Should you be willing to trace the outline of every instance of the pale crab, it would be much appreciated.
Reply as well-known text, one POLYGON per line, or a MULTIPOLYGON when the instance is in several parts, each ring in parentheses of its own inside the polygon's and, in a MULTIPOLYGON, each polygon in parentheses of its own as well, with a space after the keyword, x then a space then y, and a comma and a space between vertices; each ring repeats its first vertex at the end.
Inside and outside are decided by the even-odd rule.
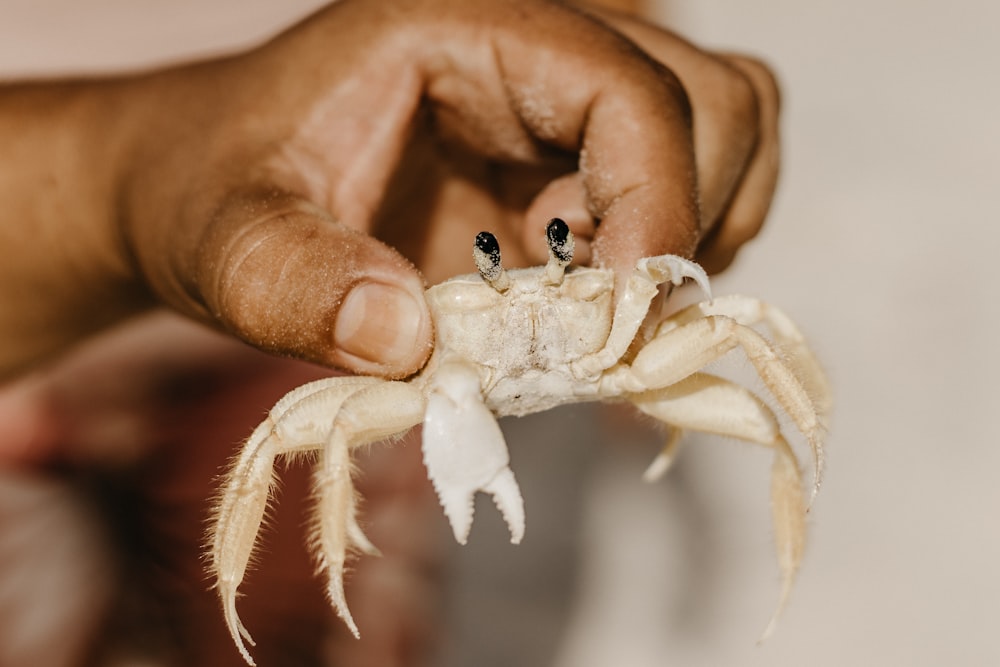
POLYGON ((626 401, 671 427, 666 446, 646 472, 646 480, 656 479, 668 468, 683 430, 704 431, 754 442, 775 450, 771 496, 779 563, 784 578, 779 612, 788 594, 803 551, 806 508, 798 462, 769 405, 742 386, 699 370, 735 347, 741 347, 783 412, 788 415, 811 447, 815 464, 813 494, 817 490, 822 457, 823 416, 828 403, 825 377, 795 325, 784 314, 757 299, 735 296, 711 299, 707 276, 698 265, 671 254, 639 260, 616 305, 612 271, 570 266, 574 239, 563 221, 555 218, 546 229, 551 258, 546 266, 505 271, 495 237, 485 231, 476 238, 473 254, 480 273, 457 277, 426 290, 436 329, 436 347, 424 370, 408 381, 390 381, 374 377, 333 377, 302 385, 281 399, 247 441, 223 484, 211 539, 211 559, 228 629, 245 660, 254 663, 243 641, 254 643, 236 612, 237 589, 243 579, 272 489, 274 460, 279 455, 319 451, 315 544, 320 568, 328 577, 328 594, 337 613, 357 637, 359 632, 346 604, 342 579, 348 551, 378 553, 359 527, 351 475, 351 450, 395 436, 422 422, 424 463, 458 542, 465 543, 473 521, 473 496, 480 491, 491 495, 507 523, 514 543, 521 541, 525 525, 523 503, 496 417, 539 412, 563 404, 587 401, 626 401), (710 299, 643 326, 660 285, 679 285, 691 277, 710 299), (776 346, 751 327, 760 324, 770 328, 776 346))

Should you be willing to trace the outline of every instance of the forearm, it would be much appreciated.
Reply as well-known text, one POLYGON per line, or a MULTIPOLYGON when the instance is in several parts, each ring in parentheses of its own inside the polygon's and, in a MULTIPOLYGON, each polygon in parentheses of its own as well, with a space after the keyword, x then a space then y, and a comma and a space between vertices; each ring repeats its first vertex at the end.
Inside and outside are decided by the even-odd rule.
POLYGON ((117 195, 124 147, 118 83, 48 83, 0 87, 0 202, 0 244, 4 256, 0 266, 0 378, 8 377, 63 350, 74 342, 139 308, 147 299, 138 285, 119 223, 117 195))

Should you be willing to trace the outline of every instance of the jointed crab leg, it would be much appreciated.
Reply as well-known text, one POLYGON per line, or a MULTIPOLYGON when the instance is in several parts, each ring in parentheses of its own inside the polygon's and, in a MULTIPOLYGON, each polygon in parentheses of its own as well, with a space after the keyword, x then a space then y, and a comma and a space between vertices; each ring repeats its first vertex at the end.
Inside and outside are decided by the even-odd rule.
POLYGON ((772 447, 780 436, 780 426, 772 411, 748 389, 714 375, 698 372, 670 385, 627 395, 628 400, 642 411, 666 423, 680 428, 742 439, 772 447))
POLYGON ((211 558, 227 626, 242 655, 250 664, 254 664, 244 644, 244 639, 252 645, 253 641, 236 612, 237 590, 245 574, 273 487, 273 463, 278 455, 318 449, 325 440, 330 427, 330 415, 335 414, 344 400, 352 394, 379 381, 375 378, 357 377, 337 377, 318 380, 291 391, 274 406, 266 418, 253 432, 230 471, 227 484, 221 492, 211 542, 211 558))
POLYGON ((831 406, 831 391, 824 372, 799 329, 785 313, 775 306, 756 298, 739 295, 727 295, 713 300, 692 305, 671 316, 661 327, 674 328, 679 325, 707 315, 722 315, 733 318, 742 325, 753 326, 762 323, 770 330, 778 348, 785 354, 799 373, 800 378, 821 415, 827 415, 831 406))
POLYGON ((317 499, 314 541, 319 567, 328 576, 328 594, 338 614, 357 638, 359 632, 346 603, 343 584, 343 572, 348 550, 355 549, 371 553, 375 551, 358 527, 356 519, 356 500, 351 477, 350 450, 404 433, 423 419, 425 402, 418 388, 403 382, 384 382, 363 389, 349 396, 340 407, 322 454, 316 477, 317 499), (391 410, 385 410, 386 405, 392 406, 391 410))
POLYGON ((801 383, 813 405, 819 422, 819 427, 808 440, 813 449, 814 465, 814 481, 812 495, 814 499, 821 482, 824 457, 822 446, 822 432, 832 404, 831 391, 824 372, 800 331, 787 315, 774 306, 755 298, 737 295, 728 295, 713 300, 692 305, 674 314, 659 326, 658 334, 707 316, 720 315, 732 318, 743 326, 752 326, 762 323, 770 330, 775 341, 774 347, 781 351, 797 380, 801 383))
POLYGON ((650 483, 656 482, 664 476, 672 466, 677 456, 684 433, 683 429, 671 423, 666 441, 655 459, 647 468, 643 475, 643 481, 650 483))
POLYGON ((672 384, 689 376, 735 347, 741 347, 761 378, 785 413, 791 418, 810 444, 814 454, 814 466, 817 475, 814 485, 814 496, 819 474, 824 430, 821 418, 808 393, 794 372, 759 333, 728 316, 712 315, 690 321, 672 329, 664 328, 637 354, 630 371, 629 388, 633 392, 672 384))
POLYGON ((779 603, 763 636, 769 635, 789 595, 804 550, 806 509, 797 459, 781 433, 778 421, 770 408, 750 391, 727 380, 704 373, 696 373, 670 386, 630 395, 629 400, 641 410, 677 429, 694 430, 738 438, 763 445, 776 450, 772 472, 771 502, 777 554, 783 578, 782 592, 779 603))
POLYGON ((625 287, 624 293, 619 300, 612 322, 612 327, 605 345, 599 352, 586 356, 571 364, 574 375, 581 378, 591 378, 612 366, 620 360, 634 340, 652 301, 657 294, 659 285, 669 283, 680 286, 686 278, 693 278, 708 298, 712 298, 707 275, 699 265, 677 256, 665 255, 640 259, 625 287))

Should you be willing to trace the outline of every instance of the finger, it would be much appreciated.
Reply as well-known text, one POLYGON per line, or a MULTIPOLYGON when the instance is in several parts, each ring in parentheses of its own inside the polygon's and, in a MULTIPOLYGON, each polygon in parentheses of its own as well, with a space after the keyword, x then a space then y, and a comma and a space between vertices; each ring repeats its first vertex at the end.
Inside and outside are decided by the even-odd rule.
POLYGON ((595 20, 555 6, 543 6, 531 22, 511 22, 512 29, 499 35, 494 51, 509 100, 521 125, 537 140, 556 148, 579 152, 579 169, 586 195, 586 210, 599 224, 592 249, 595 259, 612 268, 630 270, 641 256, 669 253, 692 256, 698 236, 695 167, 689 102, 681 84, 671 72, 653 61, 628 41, 595 20), (558 19, 558 31, 548 24, 558 19))
POLYGON ((759 116, 758 104, 751 82, 736 68, 714 55, 700 49, 678 36, 650 25, 619 15, 607 15, 606 20, 659 61, 666 64, 681 80, 690 98, 694 123, 694 144, 697 164, 702 223, 706 230, 712 227, 730 201, 733 192, 741 180, 758 140, 759 116))
POLYGON ((231 197, 202 232, 195 251, 183 248, 173 255, 178 261, 164 269, 168 277, 185 286, 183 294, 167 291, 165 296, 183 311, 217 322, 256 347, 362 373, 396 377, 407 376, 420 368, 430 351, 432 327, 419 272, 396 252, 367 235, 334 222, 325 211, 297 197, 281 193, 254 192, 231 197))
POLYGON ((723 214, 721 220, 699 249, 697 259, 711 273, 716 273, 726 268, 733 260, 739 248, 760 231, 770 207, 777 184, 780 164, 779 120, 780 92, 774 77, 769 68, 758 61, 741 56, 728 56, 727 60, 751 82, 759 109, 758 137, 754 152, 730 204, 723 214))
POLYGON ((595 261, 615 270, 621 275, 627 275, 640 257, 670 253, 690 257, 699 235, 699 222, 696 176, 690 110, 685 92, 671 72, 661 68, 650 68, 648 72, 636 73, 636 81, 609 81, 590 106, 584 131, 580 165, 587 191, 590 208, 599 225, 592 248, 595 261))

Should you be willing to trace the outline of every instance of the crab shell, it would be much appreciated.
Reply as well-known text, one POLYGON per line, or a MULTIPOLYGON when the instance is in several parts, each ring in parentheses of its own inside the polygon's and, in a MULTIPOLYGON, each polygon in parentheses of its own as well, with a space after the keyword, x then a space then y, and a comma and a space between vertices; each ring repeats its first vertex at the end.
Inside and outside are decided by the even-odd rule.
POLYGON ((426 295, 436 325, 436 348, 424 374, 434 375, 442 359, 460 358, 474 365, 479 371, 479 384, 485 406, 497 416, 522 415, 543 411, 561 404, 597 399, 597 386, 573 375, 571 363, 602 350, 611 330, 614 311, 613 300, 614 274, 610 270, 576 267, 568 270, 560 283, 552 284, 547 278, 545 267, 509 270, 510 286, 503 292, 498 291, 477 274, 459 276, 428 289, 426 295))

